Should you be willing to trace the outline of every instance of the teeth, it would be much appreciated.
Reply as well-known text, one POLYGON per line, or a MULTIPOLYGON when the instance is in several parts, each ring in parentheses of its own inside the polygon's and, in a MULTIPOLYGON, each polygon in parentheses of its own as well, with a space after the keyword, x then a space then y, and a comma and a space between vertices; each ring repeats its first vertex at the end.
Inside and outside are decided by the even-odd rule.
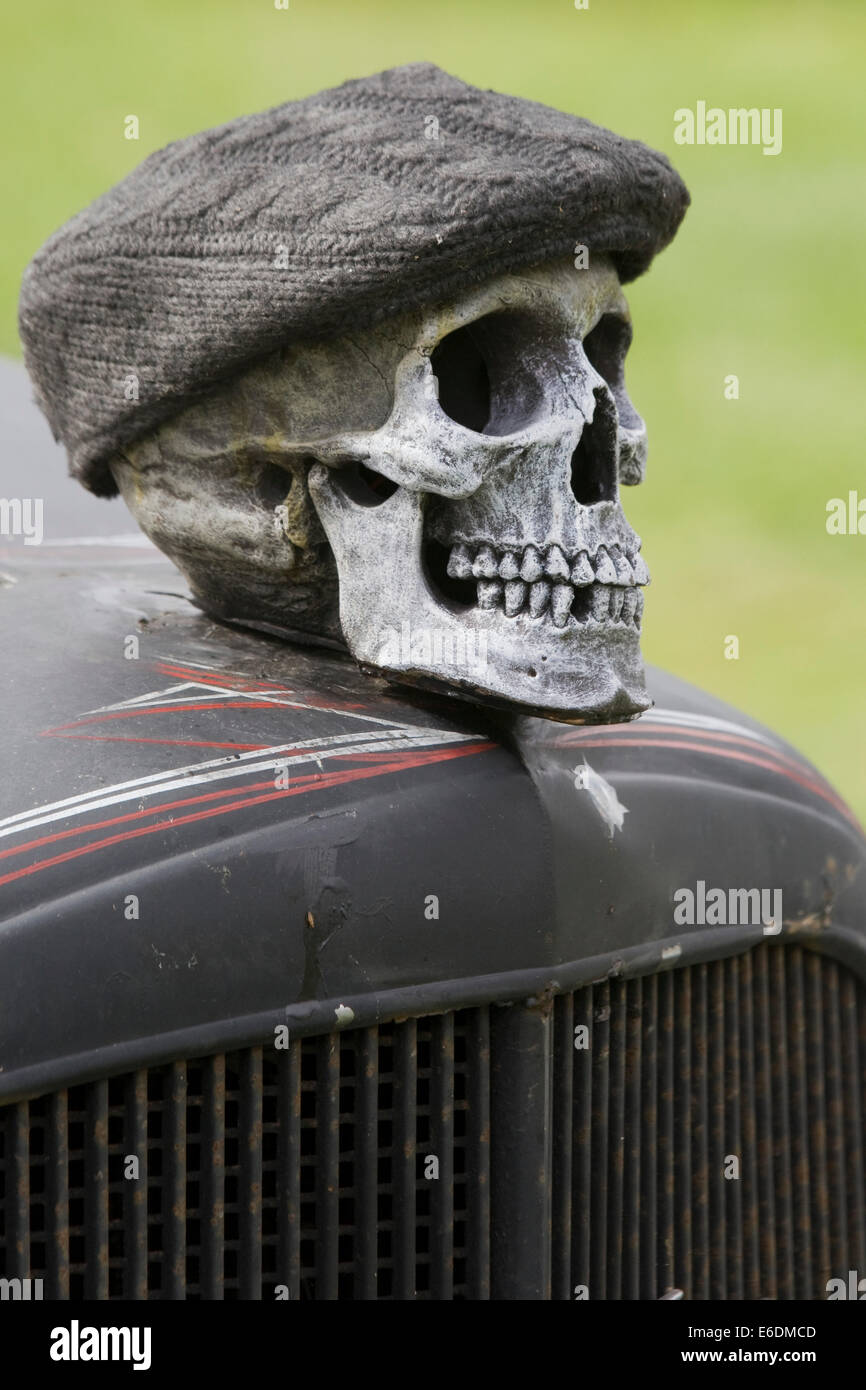
POLYGON ((538 617, 543 613, 549 602, 551 589, 550 584, 544 581, 539 581, 531 585, 529 596, 529 610, 532 617, 538 617))
POLYGON ((477 586, 477 594, 478 606, 483 609, 491 609, 495 607, 502 596, 503 586, 500 582, 480 580, 477 586))
POLYGON ((609 589, 598 586, 592 589, 591 594, 592 616, 596 622, 603 622, 607 620, 609 611, 609 589))
POLYGON ((573 590, 569 584, 555 584, 552 590, 550 602, 551 613, 555 626, 564 627, 568 619, 573 598, 573 590))
POLYGON ((522 581, 518 579, 506 583, 504 592, 505 596, 505 612, 507 616, 515 616, 523 606, 528 586, 522 581))
POLYGON ((503 580, 510 581, 516 580, 519 574, 519 570, 514 553, 509 551, 504 556, 498 567, 498 574, 503 580))
POLYGON ((534 583, 542 578, 543 568, 537 547, 530 545, 525 549, 520 570, 520 576, 525 582, 534 583))
POLYGON ((596 578, 599 583, 605 585, 615 584, 617 579, 616 569, 605 547, 599 546, 596 557, 596 578))
POLYGON ((612 555, 616 569, 618 584, 626 587, 631 586, 634 582, 633 570, 627 558, 624 553, 617 549, 612 555))
POLYGON ((599 547, 592 563, 586 550, 570 562, 559 545, 551 545, 544 554, 534 545, 527 545, 522 553, 518 550, 497 551, 493 544, 481 543, 473 561, 470 545, 461 541, 452 546, 447 566, 447 575, 462 581, 474 577, 477 582, 477 602, 481 609, 501 608, 509 618, 525 611, 537 619, 548 613, 557 628, 564 628, 570 618, 575 588, 590 588, 590 622, 640 625, 645 601, 641 586, 649 582, 649 572, 639 552, 630 557, 619 544, 599 547))
POLYGON ((547 575, 553 579, 568 580, 570 576, 570 567, 561 549, 554 544, 548 550, 544 568, 547 575))
POLYGON ((577 587, 584 587, 592 583, 595 577, 593 570, 586 552, 581 552, 571 571, 571 582, 577 587))
POLYGON ((472 566, 472 572, 475 577, 491 580, 498 575, 498 564, 493 549, 488 545, 482 545, 479 550, 472 566))
POLYGON ((447 573, 451 578, 464 579, 472 578, 472 564, 470 554, 465 544, 459 543, 452 548, 447 567, 447 573))

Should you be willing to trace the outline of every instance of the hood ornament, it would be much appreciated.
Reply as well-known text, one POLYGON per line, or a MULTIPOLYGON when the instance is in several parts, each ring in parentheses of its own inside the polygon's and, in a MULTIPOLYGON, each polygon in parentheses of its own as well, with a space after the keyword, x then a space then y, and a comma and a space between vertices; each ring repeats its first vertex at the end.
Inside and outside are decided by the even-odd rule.
POLYGON ((622 721, 649 707, 639 644, 647 567, 619 491, 644 480, 647 433, 624 385, 631 324, 622 289, 673 236, 689 198, 664 156, 576 118, 515 98, 481 92, 423 63, 382 73, 179 142, 151 159, 52 238, 30 266, 22 292, 21 333, 40 402, 69 450, 73 473, 98 494, 120 491, 144 530, 185 573, 199 606, 218 617, 291 639, 345 646, 363 667, 391 679, 571 722, 622 721), (436 112, 435 141, 424 117, 436 112))

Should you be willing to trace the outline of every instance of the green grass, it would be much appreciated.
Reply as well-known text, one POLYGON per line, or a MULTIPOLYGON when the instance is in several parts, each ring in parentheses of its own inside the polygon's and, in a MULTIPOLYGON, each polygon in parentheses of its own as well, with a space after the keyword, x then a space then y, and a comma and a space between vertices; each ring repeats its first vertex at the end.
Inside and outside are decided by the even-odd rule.
POLYGON ((284 12, 267 0, 152 0, 22 5, 6 14, 0 110, 6 146, 4 233, 0 250, 0 351, 16 354, 15 304, 22 267, 50 232, 161 144, 199 129, 392 64, 428 58, 468 80, 572 110, 667 151, 691 187, 694 202, 676 242, 629 292, 637 332, 629 363, 632 394, 648 421, 651 441, 649 483, 624 498, 655 576, 648 598, 645 656, 712 690, 778 729, 813 759, 866 819, 866 746, 861 725, 866 687, 865 537, 829 537, 825 528, 825 503, 855 487, 866 497, 866 472, 859 449, 866 345, 862 240, 865 12, 863 4, 697 0, 590 0, 589 11, 576 11, 570 0, 439 0, 435 3, 293 0, 284 12), (783 108, 784 151, 771 159, 755 147, 678 147, 673 140, 673 111, 702 99, 717 105, 783 108), (142 124, 138 143, 123 139, 123 118, 134 112, 142 124), (722 380, 731 372, 740 378, 740 400, 725 401, 722 380), (740 660, 725 661, 722 643, 729 633, 740 637, 740 660))

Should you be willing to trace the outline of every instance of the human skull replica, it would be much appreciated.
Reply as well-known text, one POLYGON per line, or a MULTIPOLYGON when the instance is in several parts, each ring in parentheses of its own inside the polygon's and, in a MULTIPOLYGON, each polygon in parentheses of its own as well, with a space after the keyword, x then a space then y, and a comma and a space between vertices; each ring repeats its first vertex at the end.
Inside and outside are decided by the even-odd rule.
POLYGON ((184 571, 201 606, 221 617, 283 635, 346 643, 359 663, 390 678, 439 687, 563 719, 600 721, 632 717, 648 706, 639 647, 646 567, 620 502, 619 485, 642 481, 646 456, 646 432, 626 393, 622 366, 631 335, 627 305, 612 264, 601 256, 584 270, 565 260, 502 276, 435 309, 412 311, 362 332, 288 347, 118 455, 111 465, 119 489, 144 530, 184 571))
POLYGON ((623 365, 632 330, 621 286, 644 272, 675 234, 690 199, 666 156, 587 121, 524 99, 476 88, 425 62, 385 71, 185 138, 156 153, 48 240, 24 274, 20 306, 21 339, 39 402, 68 450, 71 472, 98 496, 121 492, 146 533, 177 562, 205 612, 286 638, 346 648, 364 668, 395 680, 515 710, 581 723, 631 719, 648 707, 639 643, 647 570, 620 503, 620 487, 642 481, 646 457, 645 427, 626 396, 623 365))

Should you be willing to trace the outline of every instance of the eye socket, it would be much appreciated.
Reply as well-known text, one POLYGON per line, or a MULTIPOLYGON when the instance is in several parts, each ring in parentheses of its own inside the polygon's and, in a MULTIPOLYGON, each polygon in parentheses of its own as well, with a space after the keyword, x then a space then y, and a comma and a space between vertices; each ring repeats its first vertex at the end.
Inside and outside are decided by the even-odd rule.
POLYGON ((583 341, 584 350, 592 365, 611 387, 623 381, 624 360, 632 339, 631 323, 616 314, 609 313, 603 315, 583 341))
POLYGON ((438 381, 438 399, 441 409, 455 422, 476 432, 482 432, 490 419, 490 379, 486 360, 478 340, 474 323, 453 331, 441 340, 431 354, 431 367, 438 381))
POLYGON ((533 420, 543 408, 542 367, 551 352, 549 326, 532 314, 518 310, 502 310, 487 315, 446 335, 431 352, 431 367, 438 381, 438 402, 444 413, 465 428, 491 436, 504 436, 520 430, 533 420))
POLYGON ((624 369, 626 355, 632 340, 632 324, 614 312, 604 315, 583 341, 583 348, 591 364, 607 383, 615 397, 620 424, 625 428, 635 428, 641 426, 641 421, 630 401, 625 390, 624 369))

